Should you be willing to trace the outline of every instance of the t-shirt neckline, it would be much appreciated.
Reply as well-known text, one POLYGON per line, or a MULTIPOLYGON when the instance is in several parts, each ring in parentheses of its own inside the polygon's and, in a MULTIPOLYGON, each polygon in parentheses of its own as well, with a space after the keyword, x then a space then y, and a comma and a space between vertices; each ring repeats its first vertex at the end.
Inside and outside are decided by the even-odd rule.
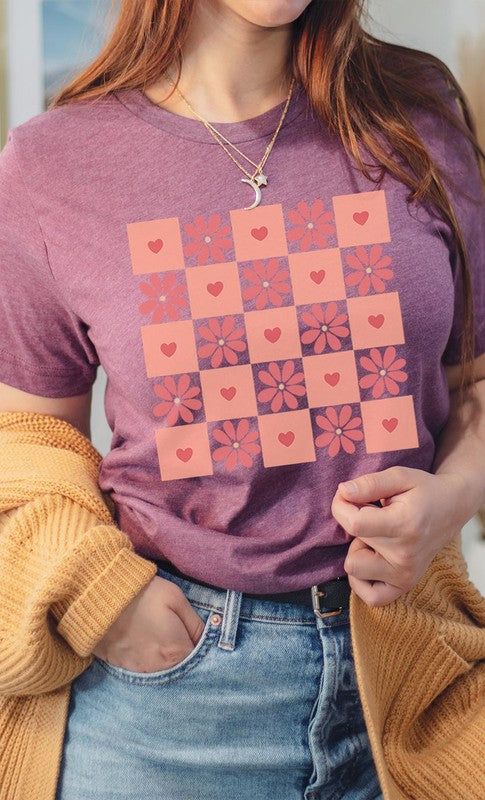
MULTIPOLYGON (((115 97, 134 114, 142 118, 152 125, 180 137, 220 146, 200 120, 180 115, 163 108, 155 103, 139 88, 124 87, 113 91, 115 97)), ((218 122, 209 120, 219 132, 235 143, 254 140, 273 133, 278 125, 286 100, 286 99, 256 116, 236 122, 218 122)), ((294 121, 308 106, 308 97, 301 83, 296 82, 286 115, 280 130, 294 121)))

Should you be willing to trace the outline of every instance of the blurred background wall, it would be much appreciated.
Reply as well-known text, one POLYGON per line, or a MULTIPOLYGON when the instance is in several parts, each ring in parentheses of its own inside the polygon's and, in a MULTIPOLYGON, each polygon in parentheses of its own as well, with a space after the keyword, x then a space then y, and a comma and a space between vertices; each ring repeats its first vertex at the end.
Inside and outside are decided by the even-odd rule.
POLYGON ((485 92, 483 86, 483 77, 485 69, 485 0, 369 0, 368 7, 373 18, 370 27, 381 38, 425 50, 439 56, 450 68, 458 79, 468 95, 478 122, 482 146, 485 146, 485 92))
MULTIPOLYGON (((52 93, 98 51, 111 23, 106 14, 111 0, 0 0, 0 148, 4 144, 7 130, 45 109, 52 93)), ((478 124, 482 143, 485 148, 485 92, 483 88, 483 76, 485 72, 485 0, 368 0, 366 27, 381 38, 435 53, 449 66, 467 93, 478 124)), ((485 541, 480 535, 481 526, 477 517, 464 526, 463 546, 470 568, 470 576, 485 596, 485 541)), ((110 449, 111 433, 104 415, 104 394, 107 376, 100 367, 93 391, 92 437, 95 445, 103 455, 110 449)))

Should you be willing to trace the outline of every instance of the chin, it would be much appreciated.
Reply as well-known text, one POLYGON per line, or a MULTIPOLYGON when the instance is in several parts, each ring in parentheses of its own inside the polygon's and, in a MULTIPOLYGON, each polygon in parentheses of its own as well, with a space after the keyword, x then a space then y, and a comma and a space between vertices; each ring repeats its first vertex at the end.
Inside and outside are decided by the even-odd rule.
POLYGON ((309 6, 312 0, 223 0, 224 4, 249 22, 262 27, 276 27, 289 24, 299 17, 304 10, 309 6))

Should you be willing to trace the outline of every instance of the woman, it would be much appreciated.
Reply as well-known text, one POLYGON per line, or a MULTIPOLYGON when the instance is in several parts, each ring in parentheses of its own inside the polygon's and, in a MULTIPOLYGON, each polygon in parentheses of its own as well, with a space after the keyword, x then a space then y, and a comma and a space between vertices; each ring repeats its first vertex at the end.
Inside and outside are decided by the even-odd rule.
POLYGON ((97 660, 74 682, 56 799, 165 798, 382 798, 355 680, 348 612, 350 588, 371 607, 391 603, 414 586, 437 554, 485 500, 483 460, 485 381, 485 221, 476 137, 458 85, 443 65, 429 55, 382 43, 362 31, 358 0, 253 3, 249 0, 122 0, 115 29, 98 58, 61 91, 49 110, 11 131, 1 161, 8 265, 1 278, 6 325, 2 346, 3 407, 36 408, 73 420, 88 435, 89 399, 98 363, 107 371, 106 413, 114 437, 99 473, 99 486, 115 500, 118 523, 141 555, 158 563, 157 575, 118 617, 93 651, 97 660), (460 123, 452 92, 463 102, 468 124, 460 123))

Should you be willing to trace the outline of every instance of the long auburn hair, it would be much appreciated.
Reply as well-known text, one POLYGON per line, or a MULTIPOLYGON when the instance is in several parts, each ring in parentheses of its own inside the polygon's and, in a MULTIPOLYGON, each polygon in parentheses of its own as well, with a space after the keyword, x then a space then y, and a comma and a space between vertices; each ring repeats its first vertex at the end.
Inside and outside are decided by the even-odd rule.
MULTIPOLYGON (((439 58, 423 51, 385 42, 365 31, 361 23, 366 0, 313 0, 292 24, 291 42, 285 79, 295 76, 303 84, 315 113, 329 129, 339 135, 343 145, 366 177, 377 184, 387 172, 409 187, 408 202, 423 200, 432 204, 453 232, 460 263, 463 294, 463 325, 461 340, 459 399, 463 401, 466 390, 473 386, 475 315, 470 264, 462 231, 441 177, 441 171, 431 157, 407 113, 410 106, 422 107, 445 118, 466 136, 473 147, 485 186, 485 154, 478 142, 475 121, 464 93, 451 71, 439 58), (423 78, 423 71, 430 68, 445 78, 460 111, 459 115, 423 78), (372 175, 361 154, 359 142, 367 149, 379 167, 377 177, 372 175)), ((127 87, 142 89, 157 81, 172 63, 177 64, 180 76, 183 47, 197 0, 112 0, 106 19, 111 29, 103 47, 95 59, 60 90, 49 103, 50 108, 83 99, 97 99, 113 90, 127 87)))

